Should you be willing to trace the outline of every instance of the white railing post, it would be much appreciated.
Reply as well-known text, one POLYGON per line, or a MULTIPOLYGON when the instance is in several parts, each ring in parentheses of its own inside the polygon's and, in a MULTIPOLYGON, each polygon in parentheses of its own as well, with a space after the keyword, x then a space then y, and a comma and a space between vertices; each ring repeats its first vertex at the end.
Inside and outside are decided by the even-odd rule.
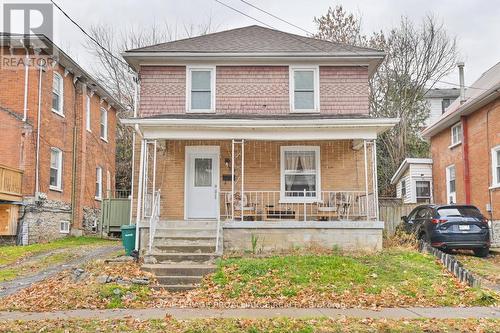
POLYGON ((364 150, 364 162, 365 182, 365 186, 366 198, 365 196, 366 203, 365 207, 366 211, 366 216, 368 220, 369 216, 368 197, 369 192, 368 185, 368 177, 367 152, 367 145, 366 138, 363 142, 364 150))
POLYGON ((160 211, 160 207, 161 193, 159 189, 157 192, 153 193, 152 211, 151 214, 149 226, 149 242, 148 253, 151 254, 152 252, 153 244, 155 236, 156 228, 159 219, 160 211))
POLYGON ((304 201, 303 205, 304 215, 304 222, 308 221, 307 220, 307 216, 306 209, 307 211, 307 206, 306 199, 307 201, 306 194, 306 189, 303 190, 304 196, 304 201))
MULTIPOLYGON (((216 235, 216 254, 219 253, 219 249, 220 235, 220 226, 221 224, 220 214, 219 214, 217 222, 216 235)), ((219 192, 219 199, 221 194, 219 192)))

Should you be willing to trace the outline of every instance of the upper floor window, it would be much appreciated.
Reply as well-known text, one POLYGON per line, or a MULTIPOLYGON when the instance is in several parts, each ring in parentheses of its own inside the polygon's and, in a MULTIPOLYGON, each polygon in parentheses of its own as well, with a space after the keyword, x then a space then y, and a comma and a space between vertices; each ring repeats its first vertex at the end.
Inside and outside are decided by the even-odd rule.
POLYGON ((441 103, 442 113, 444 113, 446 109, 447 108, 448 108, 451 103, 451 100, 447 98, 446 99, 442 99, 441 103))
POLYGON ((495 187, 500 187, 500 146, 496 146, 496 147, 492 149, 492 178, 493 182, 492 186, 495 187))
POLYGON ((316 146, 297 146, 293 147, 281 147, 281 200, 287 202, 293 201, 316 200, 319 198, 320 188, 320 180, 319 159, 320 149, 316 146))
POLYGON ((291 112, 319 112, 319 66, 305 67, 292 67, 290 69, 290 96, 291 112))
POLYGON ((102 198, 102 168, 100 167, 96 167, 96 180, 95 195, 95 199, 97 200, 101 200, 102 198))
POLYGON ((401 195, 402 197, 406 196, 406 180, 402 180, 401 183, 401 195))
POLYGON ((100 111, 100 136, 103 140, 107 141, 108 138, 107 133, 108 121, 108 117, 107 110, 103 108, 101 108, 100 111))
POLYGON ((59 73, 55 72, 54 71, 53 78, 52 100, 52 111, 58 114, 63 115, 64 115, 63 106, 63 96, 64 92, 63 83, 63 78, 59 73))
POLYGON ((453 165, 446 167, 446 181, 447 199, 447 203, 450 204, 456 203, 456 170, 454 165, 453 165))
POLYGON ((187 67, 187 99, 186 103, 188 112, 215 112, 215 67, 187 67))
POLYGON ((62 190, 62 151, 57 148, 51 148, 50 154, 50 173, 49 188, 53 190, 62 190))
POLYGON ((462 125, 461 123, 457 123, 457 124, 451 127, 451 146, 449 147, 452 147, 461 143, 462 139, 462 125))
POLYGON ((87 95, 86 98, 86 130, 90 132, 91 132, 91 97, 87 95))

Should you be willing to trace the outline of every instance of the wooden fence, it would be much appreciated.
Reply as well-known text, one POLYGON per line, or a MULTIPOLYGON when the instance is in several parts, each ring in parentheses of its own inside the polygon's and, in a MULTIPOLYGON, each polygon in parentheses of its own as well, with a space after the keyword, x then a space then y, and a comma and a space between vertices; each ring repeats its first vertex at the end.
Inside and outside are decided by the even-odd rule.
POLYGON ((386 236, 390 236, 394 234, 397 226, 401 223, 401 216, 407 216, 413 209, 420 204, 403 204, 401 199, 395 198, 379 198, 379 202, 380 220, 385 222, 385 230, 386 236))

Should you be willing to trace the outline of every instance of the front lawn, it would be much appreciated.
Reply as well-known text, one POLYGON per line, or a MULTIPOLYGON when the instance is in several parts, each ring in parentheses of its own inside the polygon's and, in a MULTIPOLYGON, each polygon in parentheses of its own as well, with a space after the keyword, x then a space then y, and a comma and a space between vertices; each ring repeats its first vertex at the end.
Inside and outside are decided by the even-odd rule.
POLYGON ((490 254, 487 258, 483 258, 475 257, 471 251, 460 251, 456 253, 456 255, 458 260, 463 263, 465 267, 483 279, 488 283, 500 285, 500 252, 490 252, 490 254))
POLYGON ((335 251, 329 254, 289 255, 257 258, 253 257, 227 258, 220 261, 216 272, 206 277, 198 288, 184 292, 169 292, 165 290, 156 290, 154 280, 149 286, 126 283, 102 283, 102 276, 120 277, 129 281, 149 275, 140 270, 140 266, 132 262, 121 264, 107 264, 102 261, 96 261, 85 266, 85 279, 75 279, 71 270, 67 271, 5 298, 0 304, 0 310, 45 311, 84 308, 210 307, 214 308, 311 307, 361 307, 366 308, 408 306, 465 306, 498 304, 500 297, 497 293, 469 287, 459 283, 432 257, 410 250, 392 250, 374 254, 360 255, 341 254, 335 251))
POLYGON ((12 264, 21 259, 41 253, 63 248, 67 248, 85 245, 100 244, 105 244, 111 241, 95 237, 83 237, 66 237, 47 243, 42 243, 23 246, 0 246, 0 267, 5 265, 12 264))
POLYGON ((130 319, 120 320, 37 321, 7 322, 0 323, 0 331, 15 332, 100 332, 164 332, 175 333, 188 332, 193 333, 197 332, 210 333, 279 333, 342 332, 388 332, 406 332, 410 333, 431 332, 498 332, 500 321, 494 320, 459 319, 455 320, 415 319, 410 320, 362 319, 329 319, 325 318, 309 319, 298 319, 274 318, 272 319, 214 319, 192 320, 151 320, 147 321, 130 319))
POLYGON ((266 258, 233 258, 220 261, 218 271, 201 287, 209 291, 211 299, 238 304, 256 304, 306 306, 367 306, 395 306, 428 305, 445 306, 470 305, 489 305, 498 301, 498 295, 467 287, 458 283, 433 257, 409 250, 399 250, 389 249, 379 253, 367 255, 340 255, 342 254, 277 256, 266 258))

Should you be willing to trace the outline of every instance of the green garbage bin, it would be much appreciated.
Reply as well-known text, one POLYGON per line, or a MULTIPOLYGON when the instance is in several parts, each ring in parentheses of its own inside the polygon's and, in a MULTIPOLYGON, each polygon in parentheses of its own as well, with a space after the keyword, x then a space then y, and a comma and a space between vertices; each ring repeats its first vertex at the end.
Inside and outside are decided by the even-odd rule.
POLYGON ((136 233, 136 226, 134 225, 122 225, 120 229, 121 229, 121 236, 123 245, 127 256, 131 255, 131 254, 135 247, 136 233))

